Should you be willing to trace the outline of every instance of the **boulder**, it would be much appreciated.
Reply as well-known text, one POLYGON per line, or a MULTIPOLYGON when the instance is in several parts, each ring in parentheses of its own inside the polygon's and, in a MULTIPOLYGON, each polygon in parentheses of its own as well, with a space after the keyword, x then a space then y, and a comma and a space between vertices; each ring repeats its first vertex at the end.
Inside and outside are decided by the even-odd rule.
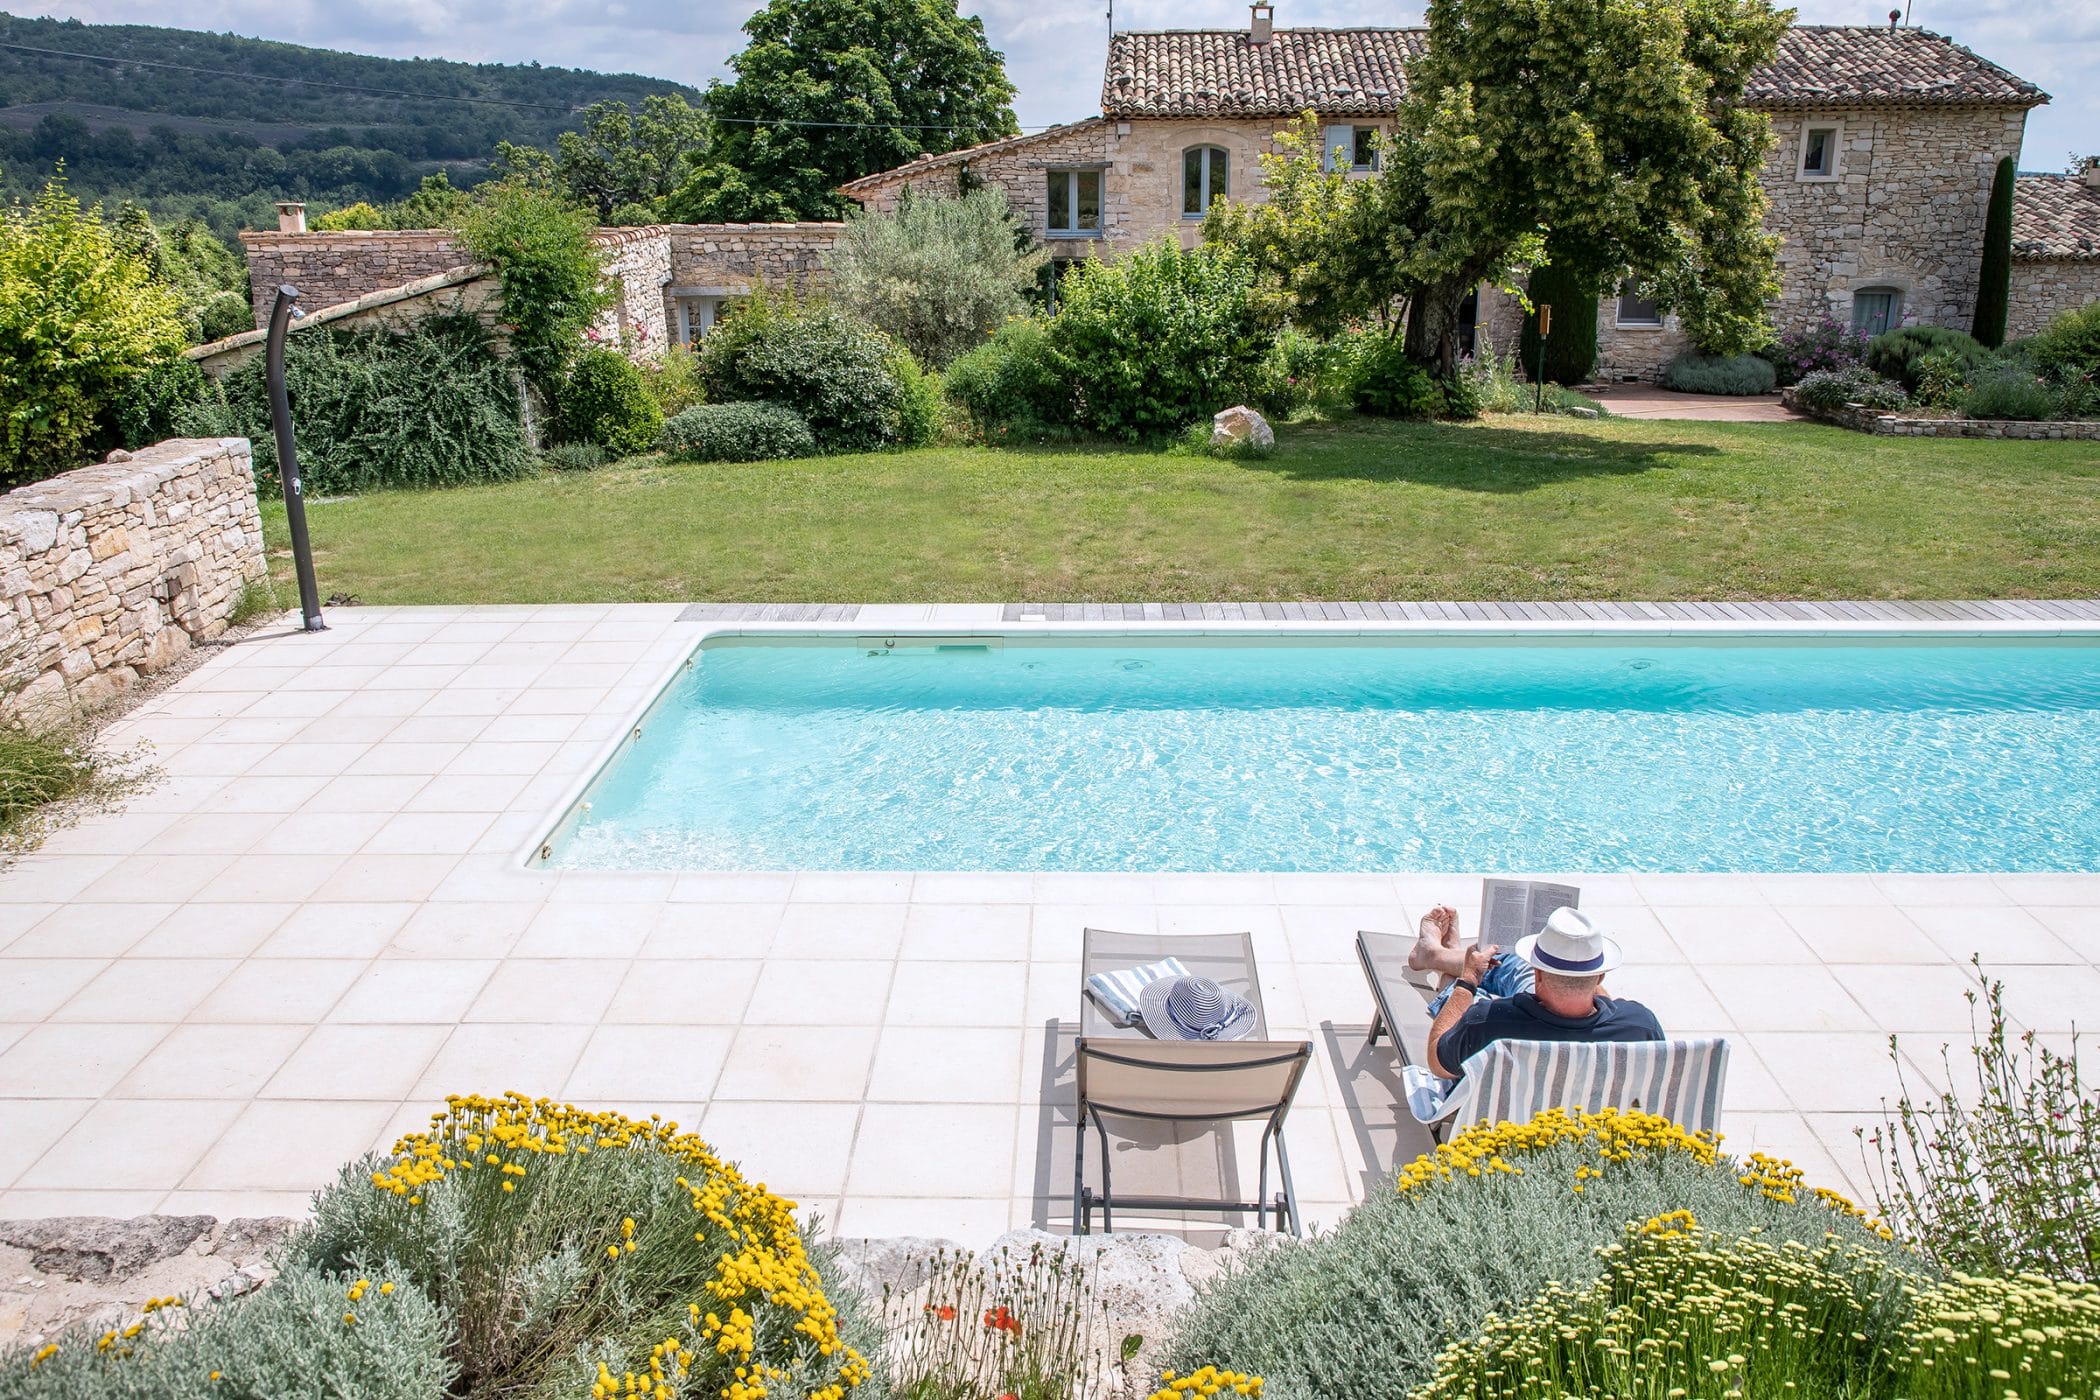
POLYGON ((832 1242, 837 1255, 831 1267, 826 1270, 827 1283, 835 1282, 853 1288, 877 1303, 883 1298, 886 1289, 894 1295, 905 1295, 923 1286, 930 1276, 933 1260, 938 1257, 948 1260, 969 1256, 970 1251, 953 1241, 939 1238, 906 1236, 893 1238, 845 1238, 832 1242))
POLYGON ((1260 413, 1248 406, 1240 405, 1225 409, 1214 416, 1211 444, 1214 448, 1244 445, 1260 450, 1272 449, 1276 441, 1272 428, 1260 413))
POLYGON ((156 1262, 180 1255, 217 1222, 209 1215, 183 1216, 145 1215, 126 1220, 103 1217, 64 1217, 0 1222, 0 1243, 29 1251, 34 1270, 76 1281, 102 1281, 128 1278, 156 1262))

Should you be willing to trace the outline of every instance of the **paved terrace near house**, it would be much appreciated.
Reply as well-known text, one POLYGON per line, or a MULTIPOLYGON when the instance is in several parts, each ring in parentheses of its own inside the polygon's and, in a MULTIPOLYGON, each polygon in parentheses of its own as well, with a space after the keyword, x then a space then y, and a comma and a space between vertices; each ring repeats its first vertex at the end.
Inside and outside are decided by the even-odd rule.
MULTIPOLYGON (((167 777, 116 812, 87 819, 0 877, 0 1215, 298 1212, 341 1163, 420 1123, 446 1092, 513 1089, 678 1118, 849 1234, 935 1233, 978 1244, 1014 1224, 1066 1225, 1071 1156, 1069 1061, 1081 928, 1254 932, 1272 1026, 1314 1040, 1315 1064, 1288 1130, 1299 1193, 1313 1219, 1333 1221, 1419 1134, 1397 1125, 1390 1051, 1361 1048, 1370 1005, 1350 948, 1359 927, 1396 928, 1438 900, 1474 907, 1480 875, 595 874, 528 870, 519 858, 657 684, 712 626, 804 620, 870 629, 1056 626, 1032 619, 1290 621, 1331 628, 1647 622, 1662 629, 1885 622, 2052 630, 2100 623, 2100 602, 2009 604, 1309 604, 909 607, 578 606, 332 610, 326 634, 268 634, 227 649, 114 728, 112 742, 147 747, 167 777)), ((2100 876, 1582 876, 1584 901, 1629 947, 1614 989, 1651 1001, 1673 1033, 1726 1033, 1734 1043, 1726 1124, 1732 1143, 1791 1155, 1819 1181, 1863 1185, 1852 1130, 1894 1085, 1886 1035, 1902 1031, 1913 1084, 1938 1080, 1940 1042, 1967 1036, 1964 959, 1980 947, 2008 980, 2013 1014, 2054 1037, 2100 1003, 2100 876)))

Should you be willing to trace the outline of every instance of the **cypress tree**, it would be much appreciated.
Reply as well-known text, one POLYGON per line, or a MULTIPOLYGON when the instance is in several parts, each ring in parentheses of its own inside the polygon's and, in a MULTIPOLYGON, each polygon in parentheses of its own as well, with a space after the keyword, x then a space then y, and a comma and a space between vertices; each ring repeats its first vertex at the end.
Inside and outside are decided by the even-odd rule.
POLYGON ((1997 348, 2004 343, 2007 326, 2010 292, 2013 212, 2016 169, 2014 158, 2005 156, 1998 164, 1992 185, 1984 234, 1978 292, 1972 331, 1973 338, 1986 347, 1997 348))
POLYGON ((1528 375, 1537 373, 1539 346, 1536 308, 1544 304, 1552 307, 1551 329, 1546 339, 1545 378, 1556 383, 1572 385, 1586 381, 1597 362, 1598 290, 1596 284, 1577 269, 1574 258, 1558 258, 1531 271, 1527 288, 1534 310, 1525 316, 1520 344, 1521 368, 1528 375))

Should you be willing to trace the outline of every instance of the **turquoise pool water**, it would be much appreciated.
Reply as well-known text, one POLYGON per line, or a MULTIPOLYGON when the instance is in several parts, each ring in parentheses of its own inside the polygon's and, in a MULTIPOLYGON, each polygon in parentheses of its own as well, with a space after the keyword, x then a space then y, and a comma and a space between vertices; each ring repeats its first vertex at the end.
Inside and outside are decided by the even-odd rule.
POLYGON ((554 838, 550 864, 565 868, 1141 871, 2100 871, 2100 645, 2090 640, 1699 641, 1551 640, 1170 644, 1154 639, 1047 643, 1014 639, 986 650, 871 653, 846 641, 748 638, 704 647, 587 795, 589 809, 554 838))

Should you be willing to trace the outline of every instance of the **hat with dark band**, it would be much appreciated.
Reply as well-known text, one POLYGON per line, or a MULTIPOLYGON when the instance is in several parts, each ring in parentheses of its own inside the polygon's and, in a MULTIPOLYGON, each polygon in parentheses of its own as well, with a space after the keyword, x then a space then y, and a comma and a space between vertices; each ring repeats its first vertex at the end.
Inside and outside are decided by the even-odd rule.
POLYGON ((1570 906, 1554 910, 1539 933, 1518 940, 1513 952, 1539 971, 1574 977, 1599 975, 1620 964, 1622 953, 1618 944, 1610 938, 1588 917, 1570 906))

